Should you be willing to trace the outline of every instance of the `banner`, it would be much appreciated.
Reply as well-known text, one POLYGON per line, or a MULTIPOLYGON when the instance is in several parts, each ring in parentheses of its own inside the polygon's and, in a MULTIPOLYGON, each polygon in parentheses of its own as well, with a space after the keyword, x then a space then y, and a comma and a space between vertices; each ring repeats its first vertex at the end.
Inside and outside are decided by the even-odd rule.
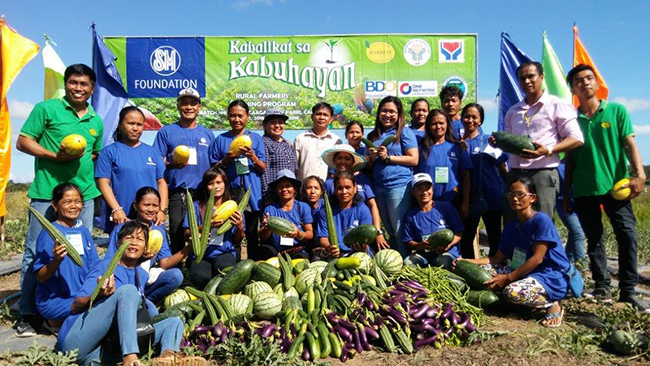
POLYGON ((466 93, 465 102, 475 102, 477 93, 477 34, 433 34, 387 35, 278 36, 271 37, 104 37, 105 44, 116 57, 115 64, 125 85, 130 102, 151 112, 164 125, 177 121, 176 95, 183 88, 191 87, 197 89, 202 98, 202 107, 199 123, 211 129, 229 129, 226 117, 226 107, 234 99, 244 99, 251 109, 250 128, 259 128, 266 110, 272 108, 283 109, 290 118, 287 122, 287 129, 303 129, 311 126, 311 107, 319 101, 325 101, 333 105, 335 114, 334 127, 342 126, 351 120, 358 120, 367 125, 373 125, 378 102, 387 95, 402 97, 407 114, 411 102, 419 98, 426 98, 433 106, 439 106, 438 93, 446 85, 456 85, 466 93))

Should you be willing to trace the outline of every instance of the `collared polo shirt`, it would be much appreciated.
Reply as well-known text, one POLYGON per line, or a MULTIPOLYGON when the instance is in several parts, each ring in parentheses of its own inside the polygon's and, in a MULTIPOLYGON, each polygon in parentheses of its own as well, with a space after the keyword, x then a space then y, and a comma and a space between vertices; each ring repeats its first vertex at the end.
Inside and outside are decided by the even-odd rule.
POLYGON ((328 167, 321 157, 321 154, 326 150, 331 148, 335 145, 341 144, 342 140, 336 135, 329 130, 322 136, 316 135, 313 130, 309 130, 302 133, 295 138, 294 145, 298 164, 297 179, 301 181, 312 175, 316 175, 325 181, 327 177, 328 167))
POLYGON ((84 155, 80 158, 67 162, 58 162, 48 159, 35 157, 34 163, 35 177, 28 191, 28 197, 34 199, 51 200, 53 188, 62 183, 75 183, 80 189, 86 201, 102 195, 96 186, 94 178, 94 167, 92 155, 98 153, 102 149, 104 128, 102 120, 89 104, 87 112, 81 119, 75 110, 65 98, 42 101, 34 107, 22 128, 20 134, 36 141, 45 149, 54 152, 58 152, 61 141, 70 134, 78 134, 84 137, 87 143, 84 155))
MULTIPOLYGON (((553 147, 566 138, 572 137, 583 143, 584 137, 576 120, 577 114, 575 108, 570 104, 556 97, 549 94, 545 91, 540 99, 532 105, 528 105, 525 100, 516 104, 509 109, 504 120, 504 130, 512 134, 529 136, 532 140, 549 148, 553 147)), ((509 164, 512 169, 531 169, 554 168, 558 166, 560 159, 559 154, 553 154, 549 156, 544 156, 533 159, 527 159, 514 155, 510 157, 509 164)))
POLYGON ((575 162, 575 170, 573 174, 573 183, 574 197, 591 196, 607 194, 616 182, 628 176, 627 165, 627 160, 623 146, 624 140, 634 135, 631 119, 625 107, 619 104, 602 100, 596 114, 590 118, 579 112, 578 123, 584 135, 584 145, 572 151, 572 155, 575 162))

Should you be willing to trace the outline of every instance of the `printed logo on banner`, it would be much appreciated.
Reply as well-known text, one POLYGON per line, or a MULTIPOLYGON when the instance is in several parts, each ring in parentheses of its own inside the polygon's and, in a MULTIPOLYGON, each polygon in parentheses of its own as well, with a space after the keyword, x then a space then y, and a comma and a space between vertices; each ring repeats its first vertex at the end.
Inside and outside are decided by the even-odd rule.
POLYGON ((438 41, 439 59, 439 63, 465 63, 464 52, 465 49, 464 44, 464 40, 460 39, 452 40, 445 40, 441 39, 438 41))
POLYGON ((127 38, 126 50, 127 66, 127 89, 129 98, 175 98, 181 89, 192 88, 197 90, 201 97, 205 97, 205 47, 204 38, 127 38))
POLYGON ((398 86, 397 82, 393 81, 365 81, 364 85, 365 87, 366 98, 382 98, 388 96, 397 96, 397 92, 398 86))
POLYGON ((398 97, 430 97, 438 95, 438 81, 401 81, 397 83, 399 84, 398 93, 398 97))
POLYGON ((443 81, 443 85, 442 86, 443 88, 449 85, 458 87, 463 93, 463 99, 465 99, 467 95, 467 83, 464 78, 461 77, 461 76, 453 75, 443 81))
POLYGON ((427 42, 421 39, 412 39, 406 43, 403 50, 403 54, 406 61, 410 64, 414 66, 420 66, 428 62, 430 58, 431 54, 431 48, 427 42))

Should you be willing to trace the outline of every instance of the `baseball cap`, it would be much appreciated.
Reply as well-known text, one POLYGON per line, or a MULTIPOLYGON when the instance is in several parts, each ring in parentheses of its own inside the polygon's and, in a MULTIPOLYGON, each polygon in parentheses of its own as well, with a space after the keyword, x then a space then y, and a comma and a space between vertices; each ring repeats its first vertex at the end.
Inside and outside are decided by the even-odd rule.
POLYGON ((177 97, 177 101, 184 97, 189 96, 187 97, 192 97, 196 99, 200 102, 200 95, 198 91, 193 88, 185 88, 180 91, 177 97))
POLYGON ((278 117, 282 119, 284 121, 288 120, 289 117, 282 111, 278 109, 270 109, 266 111, 265 116, 263 121, 263 125, 265 123, 273 117, 278 117))
POLYGON ((412 187, 415 188, 418 184, 423 183, 428 183, 433 184, 433 182, 429 174, 425 173, 418 173, 413 176, 412 187))

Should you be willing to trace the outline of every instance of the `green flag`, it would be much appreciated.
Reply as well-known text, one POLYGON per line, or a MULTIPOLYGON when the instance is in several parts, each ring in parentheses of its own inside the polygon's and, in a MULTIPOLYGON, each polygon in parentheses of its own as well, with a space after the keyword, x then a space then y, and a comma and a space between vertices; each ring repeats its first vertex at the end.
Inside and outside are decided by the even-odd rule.
POLYGON ((45 100, 56 98, 60 98, 65 95, 64 86, 63 75, 66 67, 50 44, 50 38, 46 35, 45 45, 42 50, 43 63, 45 68, 44 97, 45 100))
POLYGON ((544 71, 544 87, 550 94, 558 97, 570 103, 571 103, 571 93, 566 83, 564 72, 558 59, 551 45, 548 40, 545 31, 543 34, 542 64, 544 71))

